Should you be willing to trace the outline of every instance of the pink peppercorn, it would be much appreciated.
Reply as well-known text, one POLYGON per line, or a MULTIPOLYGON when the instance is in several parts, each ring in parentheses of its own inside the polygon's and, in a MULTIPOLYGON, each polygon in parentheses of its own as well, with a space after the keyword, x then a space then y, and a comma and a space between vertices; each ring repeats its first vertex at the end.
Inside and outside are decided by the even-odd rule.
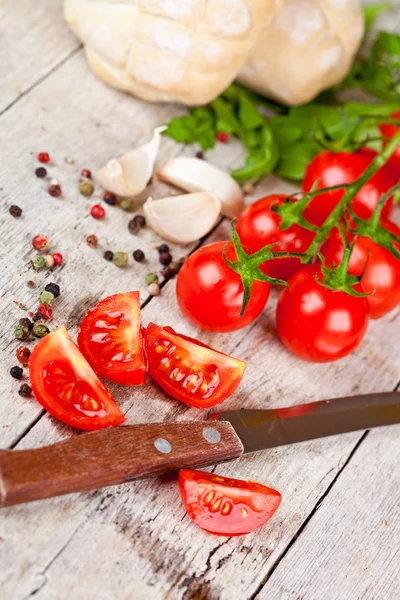
POLYGON ((46 152, 40 152, 37 157, 39 161, 43 163, 47 163, 50 161, 50 157, 48 153, 46 152))
POLYGON ((90 179, 92 178, 92 174, 90 170, 88 169, 82 169, 81 172, 81 176, 85 178, 90 179))
POLYGON ((52 318, 52 308, 50 304, 46 303, 41 303, 43 304, 40 304, 37 310, 37 312, 41 313, 43 319, 46 320, 51 320, 52 318))
POLYGON ((216 138, 217 136, 217 140, 222 143, 227 143, 229 140, 229 135, 227 132, 221 131, 223 132, 218 132, 216 138))
POLYGON ((43 250, 47 247, 48 243, 48 238, 46 235, 42 234, 37 234, 39 235, 34 236, 32 240, 32 244, 35 249, 39 251, 43 250))
POLYGON ((96 219, 102 219, 105 217, 106 213, 105 209, 99 204, 95 204, 97 205, 93 205, 90 211, 91 216, 96 219))
POLYGON ((52 256, 54 261, 54 265, 59 266, 63 261, 63 257, 61 253, 54 253, 52 256))
POLYGON ((54 184, 56 185, 50 185, 48 189, 48 193, 53 197, 61 197, 62 195, 62 190, 60 185, 58 184, 54 184))

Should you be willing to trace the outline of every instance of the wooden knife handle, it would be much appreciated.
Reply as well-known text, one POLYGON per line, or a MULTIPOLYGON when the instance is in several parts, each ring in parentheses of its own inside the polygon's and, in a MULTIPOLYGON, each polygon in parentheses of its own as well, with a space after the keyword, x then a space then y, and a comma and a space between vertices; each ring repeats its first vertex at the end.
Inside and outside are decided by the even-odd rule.
POLYGON ((0 507, 76 492, 94 489, 185 467, 204 466, 239 457, 243 452, 243 446, 230 423, 222 421, 206 422, 202 421, 125 426, 77 435, 55 444, 37 449, 0 451, 0 507))

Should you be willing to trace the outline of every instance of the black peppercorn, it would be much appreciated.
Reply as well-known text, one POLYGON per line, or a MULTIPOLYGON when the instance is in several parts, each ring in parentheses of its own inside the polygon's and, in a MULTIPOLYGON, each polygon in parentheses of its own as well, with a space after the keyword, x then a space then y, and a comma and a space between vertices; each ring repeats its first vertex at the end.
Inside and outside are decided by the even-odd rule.
POLYGON ((117 198, 113 193, 107 192, 103 195, 104 202, 105 201, 108 205, 113 206, 117 204, 117 198))
POLYGON ((200 159, 204 159, 205 157, 204 158, 204 153, 202 151, 198 151, 197 153, 196 151, 196 158, 200 159))
POLYGON ((133 256, 134 260, 138 262, 142 262, 145 258, 145 255, 143 251, 139 249, 138 249, 133 252, 133 256))
POLYGON ((130 232, 131 233, 135 235, 136 234, 140 231, 140 225, 134 220, 136 219, 131 219, 128 224, 128 228, 130 232))
POLYGON ((20 396, 26 397, 30 396, 32 394, 32 390, 30 386, 28 384, 24 383, 25 384, 22 384, 18 392, 20 396))
POLYGON ((171 279, 175 276, 175 272, 171 270, 168 266, 166 266, 161 270, 161 274, 166 280, 171 279))
POLYGON ((144 227, 146 224, 146 220, 144 216, 140 214, 137 214, 132 220, 138 224, 140 228, 144 227))
POLYGON ((43 316, 41 312, 36 312, 32 318, 32 321, 35 322, 39 321, 43 319, 43 316))
POLYGON ((55 297, 59 297, 60 293, 60 288, 58 284, 54 283, 50 283, 45 286, 45 291, 52 293, 54 296, 55 297))
POLYGON ((22 209, 18 206, 16 205, 11 205, 9 209, 9 213, 14 217, 20 217, 22 213, 22 209))
POLYGON ((170 250, 169 246, 166 244, 161 244, 157 249, 160 254, 163 253, 169 252, 170 250))
POLYGON ((47 173, 46 169, 43 167, 38 167, 35 171, 35 173, 38 178, 42 178, 46 177, 47 173))
POLYGON ((19 319, 19 325, 28 328, 29 331, 31 331, 33 327, 33 324, 31 320, 27 318, 23 318, 19 319))
POLYGON ((112 261, 113 257, 113 252, 109 250, 106 250, 103 255, 104 259, 108 261, 112 261))
POLYGON ((23 375, 23 370, 22 368, 18 366, 15 366, 10 369, 10 373, 13 378, 17 379, 21 379, 21 378, 23 375))
POLYGON ((168 252, 161 252, 159 256, 159 261, 163 266, 167 266, 171 263, 172 259, 172 257, 170 253, 168 252))

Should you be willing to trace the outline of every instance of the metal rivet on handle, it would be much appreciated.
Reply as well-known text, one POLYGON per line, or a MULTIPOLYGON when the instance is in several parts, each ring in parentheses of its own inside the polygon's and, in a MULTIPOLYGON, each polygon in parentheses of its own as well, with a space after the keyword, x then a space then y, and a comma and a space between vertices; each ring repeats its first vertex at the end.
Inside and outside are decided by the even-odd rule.
POLYGON ((220 442, 221 438, 219 431, 211 427, 207 427, 203 429, 203 435, 206 440, 210 443, 216 443, 220 442))
POLYGON ((167 454, 171 452, 172 448, 172 447, 169 441, 163 438, 157 438, 154 443, 155 448, 162 453, 163 453, 167 454))

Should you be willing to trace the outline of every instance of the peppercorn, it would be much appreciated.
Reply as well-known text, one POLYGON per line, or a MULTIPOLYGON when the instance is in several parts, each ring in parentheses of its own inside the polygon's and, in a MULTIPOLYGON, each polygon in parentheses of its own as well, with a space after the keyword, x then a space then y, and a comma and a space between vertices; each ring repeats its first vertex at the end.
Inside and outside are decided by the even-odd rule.
POLYGON ((28 366, 28 363, 31 352, 27 347, 21 346, 16 351, 16 357, 19 363, 20 362, 24 367, 28 366))
POLYGON ((170 253, 168 252, 161 252, 159 256, 159 261, 162 265, 167 266, 171 263, 172 259, 172 257, 170 253))
POLYGON ((30 280, 27 282, 27 286, 30 288, 34 288, 36 284, 35 283, 33 280, 30 280))
POLYGON ((44 267, 45 267, 46 263, 44 256, 38 255, 36 255, 31 261, 32 266, 33 264, 34 269, 38 270, 44 267))
POLYGON ((35 249, 39 251, 43 250, 47 247, 48 243, 48 238, 46 235, 42 234, 37 234, 39 235, 35 235, 32 239, 32 245, 35 249))
POLYGON ((146 220, 144 216, 140 214, 138 214, 132 219, 142 228, 146 226, 146 220))
POLYGON ((21 379, 21 378, 23 375, 23 370, 22 368, 18 366, 15 366, 10 369, 10 373, 13 378, 17 379, 21 379))
POLYGON ((165 252, 169 252, 170 250, 169 246, 166 244, 161 244, 157 249, 160 254, 165 252))
POLYGON ((113 259, 113 252, 109 250, 106 250, 103 255, 104 259, 108 261, 112 261, 113 259))
POLYGON ((15 339, 24 340, 30 337, 30 331, 28 327, 22 325, 19 325, 15 328, 14 332, 15 339))
POLYGON ((152 296, 156 296, 160 294, 160 288, 158 284, 154 282, 149 285, 148 286, 148 291, 152 296))
POLYGON ((12 216, 17 218, 20 217, 23 211, 22 210, 19 206, 15 205, 11 205, 9 209, 9 212, 12 216))
POLYGON ((149 285, 153 283, 158 283, 158 275, 154 272, 148 272, 145 277, 145 281, 146 285, 149 285))
POLYGON ((25 384, 22 384, 18 392, 20 396, 26 397, 30 396, 32 394, 32 390, 30 386, 28 384, 24 383, 25 384))
POLYGON ((128 257, 127 253, 119 251, 114 253, 112 260, 113 264, 120 268, 124 268, 127 265, 128 261, 128 257))
POLYGON ((53 197, 61 197, 62 195, 62 190, 60 185, 58 184, 54 184, 49 186, 48 191, 49 195, 50 195, 53 197))
POLYGON ((52 256, 54 261, 54 265, 58 266, 63 262, 63 258, 62 254, 58 253, 54 253, 52 256))
POLYGON ((33 315, 32 320, 34 322, 40 321, 44 318, 43 317, 42 313, 38 311, 33 315))
POLYGON ((105 217, 106 213, 105 209, 99 204, 94 204, 96 205, 93 205, 90 211, 91 216, 96 219, 102 219, 105 217))
POLYGON ((167 266, 168 267, 164 267, 161 271, 161 275, 166 279, 172 279, 175 275, 176 273, 173 271, 167 266))
POLYGON ((136 219, 131 219, 128 224, 128 228, 129 230, 132 234, 136 234, 138 233, 140 229, 140 225, 134 220, 136 219))
POLYGON ((128 198, 123 198, 125 199, 121 199, 119 203, 120 208, 125 211, 128 212, 132 211, 134 204, 133 200, 128 198))
POLYGON ((34 324, 32 332, 34 336, 40 338, 44 337, 51 332, 50 331, 42 322, 39 321, 34 324))
POLYGON ((68 156, 66 157, 65 158, 65 162, 68 164, 75 164, 75 162, 73 158, 68 156))
POLYGON ((94 188, 93 184, 88 181, 84 180, 81 180, 79 184, 79 190, 81 194, 87 197, 90 197, 94 192, 94 188))
POLYGON ((24 318, 19 319, 19 325, 26 327, 31 331, 33 327, 33 324, 29 318, 24 317, 24 318))
POLYGON ((90 179, 92 178, 92 174, 90 170, 88 169, 82 169, 81 172, 81 176, 86 178, 90 179))
POLYGON ((87 235, 86 242, 89 247, 96 248, 98 245, 98 239, 96 235, 92 234, 88 236, 87 235))
POLYGON ((45 303, 50 305, 51 307, 54 303, 55 297, 53 293, 45 290, 40 293, 40 294, 38 298, 39 303, 45 303))
POLYGON ((48 153, 46 152, 40 152, 37 157, 39 161, 43 163, 47 163, 50 161, 50 157, 48 153))
POLYGON ((115 206, 117 203, 117 198, 114 193, 109 192, 105 192, 103 196, 104 201, 108 204, 112 206, 115 206))
POLYGON ((179 261, 172 261, 169 265, 169 269, 175 273, 178 273, 182 265, 181 264, 179 261))
MULTIPOLYGON (((52 306, 47 303, 43 303, 39 305, 38 309, 37 314, 40 314, 42 319, 47 320, 51 320, 52 318, 52 306)), ((36 319, 39 320, 41 319, 36 319)))
POLYGON ((54 266, 54 260, 52 255, 46 254, 48 255, 44 255, 45 262, 45 266, 46 268, 50 268, 54 266))
POLYGON ((35 173, 38 178, 42 178, 46 177, 47 173, 47 170, 43 167, 38 167, 35 171, 35 173))
POLYGON ((197 153, 196 151, 196 158, 200 159, 204 159, 205 157, 204 158, 204 153, 202 151, 198 151, 197 153))
POLYGON ((60 288, 58 284, 54 283, 51 282, 45 286, 45 291, 50 292, 54 295, 55 298, 59 297, 60 293, 60 288))
POLYGON ((133 252, 133 257, 136 262, 142 262, 144 259, 145 261, 145 255, 143 251, 139 249, 138 249, 133 252))

